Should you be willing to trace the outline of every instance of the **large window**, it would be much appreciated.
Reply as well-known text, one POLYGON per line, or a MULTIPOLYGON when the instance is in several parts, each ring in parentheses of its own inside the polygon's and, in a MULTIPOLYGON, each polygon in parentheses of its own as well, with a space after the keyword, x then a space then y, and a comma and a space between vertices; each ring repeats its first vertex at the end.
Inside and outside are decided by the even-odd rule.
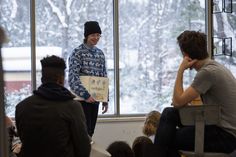
POLYGON ((30 56, 31 58, 30 47, 30 6, 29 0, 0 0, 0 24, 6 31, 7 36, 8 34, 9 43, 2 49, 3 65, 5 84, 4 91, 5 89, 5 103, 6 113, 11 116, 14 116, 15 108, 16 103, 20 101, 31 94, 31 63, 30 56))
MULTIPOLYGON (((187 29, 205 31, 205 0, 180 0, 176 1, 170 0, 161 1, 155 0, 91 0, 87 1, 79 0, 54 0, 40 1, 35 2, 35 17, 31 17, 36 20, 36 36, 32 36, 36 39, 36 52, 35 56, 36 74, 36 85, 40 86, 40 66, 39 61, 43 56, 54 54, 61 56, 66 60, 73 49, 83 42, 83 25, 85 21, 91 20, 95 20, 99 22, 102 30, 102 37, 98 45, 104 52, 106 57, 108 70, 108 76, 110 81, 109 92, 109 110, 107 115, 126 115, 143 114, 153 110, 157 110, 161 111, 165 106, 169 106, 171 101, 173 86, 179 61, 181 60, 181 54, 176 43, 176 37, 183 31, 187 29), (119 68, 115 68, 115 61, 119 61, 119 68), (114 32, 114 28, 118 28, 117 35, 114 32), (119 16, 114 16, 114 12, 118 12, 119 16), (117 74, 119 74, 119 79, 115 80, 117 74)), ((5 45, 5 49, 12 52, 13 58, 18 61, 24 57, 24 63, 12 64, 14 70, 9 70, 9 64, 5 66, 6 96, 7 104, 6 108, 7 114, 14 116, 14 107, 22 99, 31 94, 31 80, 30 21, 29 17, 30 11, 30 0, 0 0, 0 24, 6 29, 10 39, 9 43, 5 45), (8 92, 8 81, 17 78, 11 92, 8 92), (14 73, 14 76, 7 73, 14 73), (28 66, 24 70, 24 66, 28 66)), ((192 72, 190 71, 185 74, 188 78, 186 84, 192 79, 192 72)), ((9 57, 4 61, 9 62, 13 59, 9 57)))
MULTIPOLYGON (((49 0, 45 1, 36 1, 36 38, 38 47, 52 47, 61 49, 57 53, 57 55, 61 55, 66 61, 71 51, 82 43, 83 43, 84 35, 84 23, 87 21, 98 21, 100 26, 102 30, 102 35, 100 40, 97 46, 102 49, 106 57, 107 64, 108 76, 110 80, 110 99, 109 103, 110 107, 109 113, 112 114, 114 113, 114 76, 114 67, 113 60, 114 62, 113 43, 113 5, 112 0, 89 0, 91 1, 75 0, 70 1, 62 0, 49 0)), ((40 77, 37 77, 37 85, 41 84, 40 77)), ((65 84, 69 89, 67 79, 66 78, 65 84)))
POLYGON ((231 70, 235 77, 236 77, 236 43, 235 45, 236 39, 236 14, 235 16, 236 8, 236 0, 214 0, 213 21, 213 27, 214 37, 213 35, 214 42, 214 46, 213 57, 219 62, 224 65, 231 70))
MULTIPOLYGON (((182 57, 176 43, 176 38, 183 30, 196 30, 205 31, 205 1, 193 0, 185 0, 177 1, 167 0, 163 1, 153 0, 141 0, 137 1, 133 0, 120 0, 119 8, 120 12, 119 26, 120 30, 120 50, 119 59, 121 64, 120 71, 120 114, 127 114, 146 113, 153 109, 162 110, 165 106, 169 106, 171 103, 172 92, 179 61, 182 57)), ((191 79, 191 71, 187 74, 191 79)))

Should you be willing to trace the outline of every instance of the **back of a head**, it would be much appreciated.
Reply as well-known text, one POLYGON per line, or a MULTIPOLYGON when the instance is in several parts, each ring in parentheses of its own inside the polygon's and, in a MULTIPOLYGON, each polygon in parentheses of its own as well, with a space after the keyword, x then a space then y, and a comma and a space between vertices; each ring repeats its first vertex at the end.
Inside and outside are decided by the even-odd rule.
POLYGON ((134 154, 130 146, 124 141, 116 141, 112 143, 108 146, 107 150, 111 155, 113 157, 134 157, 134 154))
POLYGON ((44 58, 41 60, 42 70, 42 77, 41 79, 42 83, 46 83, 51 82, 55 83, 62 78, 64 78, 65 74, 66 65, 64 59, 54 55, 50 56, 48 56, 44 58))
POLYGON ((153 144, 150 138, 149 138, 145 136, 139 136, 138 138, 137 136, 133 142, 132 149, 135 155, 135 157, 144 157, 146 152, 147 147, 150 147, 148 146, 153 144))
POLYGON ((182 52, 183 54, 183 52, 187 54, 188 54, 191 59, 196 59, 200 60, 208 58, 207 47, 207 39, 205 34, 197 31, 192 31, 186 30, 177 37, 177 40, 180 48, 182 52))
POLYGON ((159 124, 160 116, 161 118, 161 113, 158 111, 152 110, 154 111, 149 112, 146 116, 145 123, 144 121, 143 133, 144 135, 149 136, 155 135, 157 128, 159 124))

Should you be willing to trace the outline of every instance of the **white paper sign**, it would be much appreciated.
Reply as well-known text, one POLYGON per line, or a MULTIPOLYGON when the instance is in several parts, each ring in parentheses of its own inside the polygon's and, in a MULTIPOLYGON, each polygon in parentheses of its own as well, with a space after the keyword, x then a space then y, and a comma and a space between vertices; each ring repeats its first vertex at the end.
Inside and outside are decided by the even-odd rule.
MULTIPOLYGON (((101 102, 107 102, 108 100, 108 95, 109 79, 106 77, 87 76, 86 76, 80 76, 80 80, 82 84, 87 90, 89 93, 96 101, 101 102)), ((84 99, 78 96, 74 99, 77 100, 82 100, 84 99)))

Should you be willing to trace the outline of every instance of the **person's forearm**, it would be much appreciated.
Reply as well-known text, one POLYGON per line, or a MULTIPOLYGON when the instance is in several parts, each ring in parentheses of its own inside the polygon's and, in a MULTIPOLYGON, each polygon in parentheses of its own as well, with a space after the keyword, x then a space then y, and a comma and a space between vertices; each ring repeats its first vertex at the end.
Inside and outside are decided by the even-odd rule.
POLYGON ((181 96, 184 90, 183 89, 183 77, 184 69, 182 69, 180 68, 177 73, 177 77, 175 83, 173 97, 173 101, 172 99, 174 107, 178 107, 182 106, 181 101, 181 96))

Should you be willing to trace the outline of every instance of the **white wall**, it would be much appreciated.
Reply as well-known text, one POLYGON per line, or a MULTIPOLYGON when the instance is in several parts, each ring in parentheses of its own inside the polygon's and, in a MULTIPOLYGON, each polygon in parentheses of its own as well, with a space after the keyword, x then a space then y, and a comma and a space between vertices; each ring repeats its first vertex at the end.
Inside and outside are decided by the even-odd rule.
POLYGON ((139 136, 143 135, 142 132, 142 127, 144 123, 144 118, 134 119, 130 118, 126 118, 126 120, 119 119, 115 119, 108 121, 106 121, 98 120, 93 138, 93 142, 94 141, 99 145, 105 149, 107 148, 109 144, 115 141, 119 140, 126 141, 131 147, 134 140, 137 136, 139 136))

